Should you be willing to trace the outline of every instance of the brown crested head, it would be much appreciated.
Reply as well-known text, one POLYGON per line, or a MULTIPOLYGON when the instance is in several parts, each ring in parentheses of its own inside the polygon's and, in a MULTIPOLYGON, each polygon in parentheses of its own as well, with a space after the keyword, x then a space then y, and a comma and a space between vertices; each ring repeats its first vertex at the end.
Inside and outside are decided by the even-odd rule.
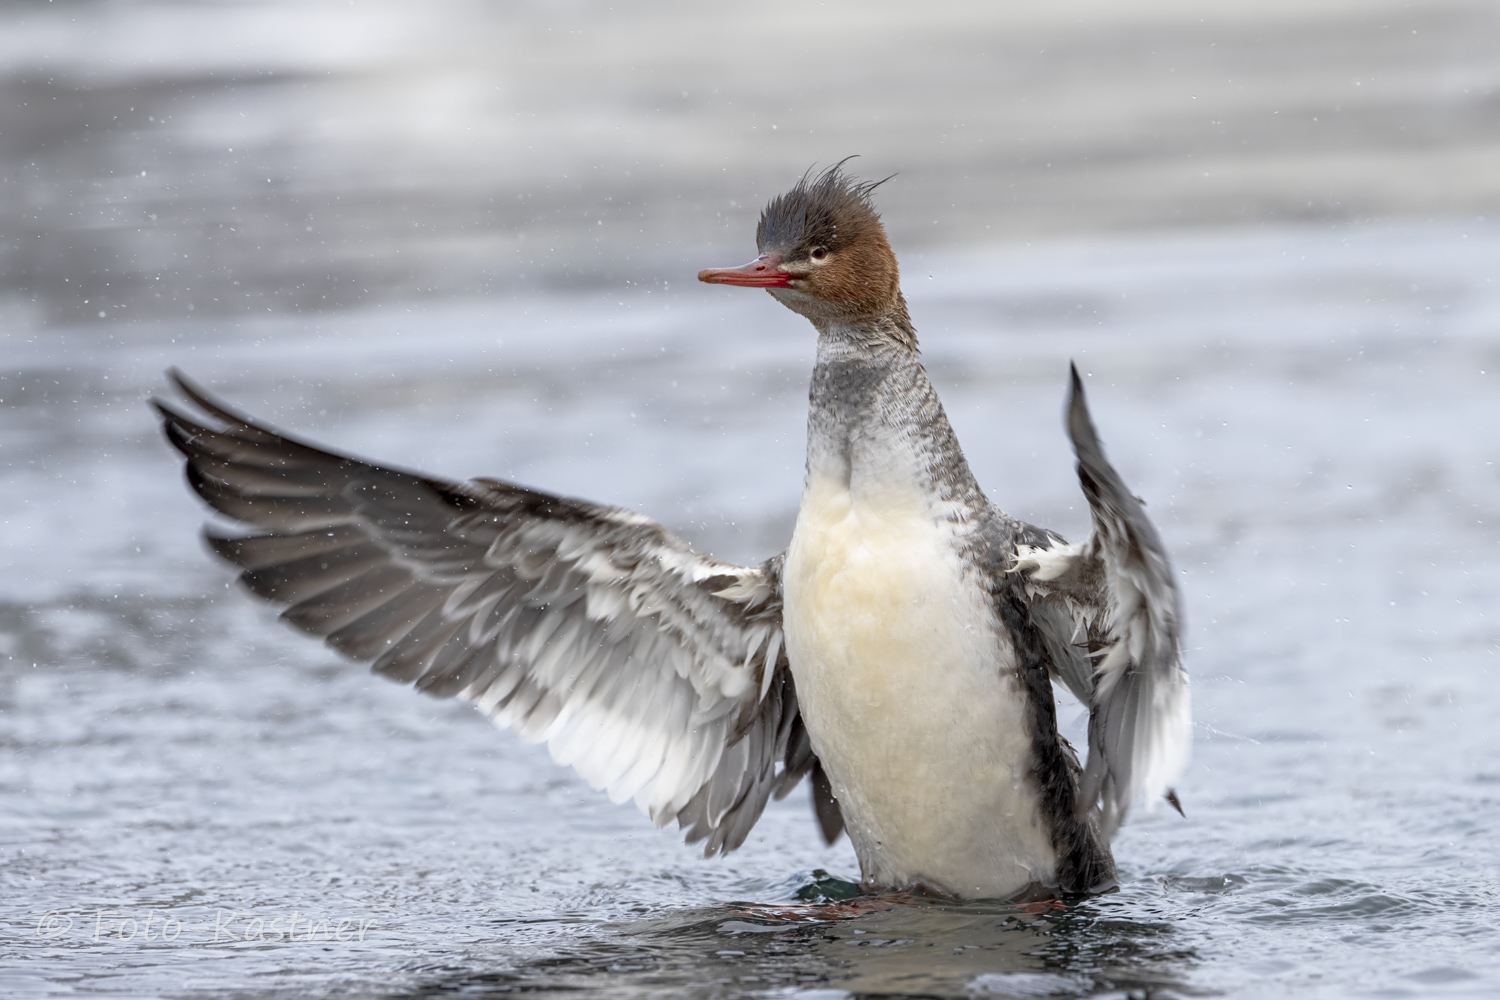
POLYGON ((881 183, 854 180, 843 173, 841 162, 816 175, 809 172, 790 190, 772 199, 762 212, 756 234, 759 258, 741 268, 708 269, 698 274, 701 281, 767 288, 782 303, 815 321, 854 322, 871 320, 905 308, 900 293, 898 264, 869 194, 881 183))

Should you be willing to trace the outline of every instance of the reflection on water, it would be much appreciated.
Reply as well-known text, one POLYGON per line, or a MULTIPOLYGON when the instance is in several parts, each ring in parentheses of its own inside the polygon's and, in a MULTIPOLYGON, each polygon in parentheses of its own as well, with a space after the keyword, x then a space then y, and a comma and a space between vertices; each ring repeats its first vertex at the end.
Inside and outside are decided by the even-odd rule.
POLYGON ((578 944, 576 950, 498 973, 441 977, 392 995, 406 997, 479 996, 541 991, 563 995, 764 995, 777 989, 812 998, 818 989, 839 991, 828 995, 964 997, 976 994, 1018 998, 1088 996, 1104 993, 1162 996, 1193 992, 1177 976, 1196 963, 1192 950, 1175 947, 1169 923, 1141 923, 1123 915, 1135 908, 1108 897, 1066 904, 1030 905, 914 901, 878 904, 872 912, 849 918, 829 917, 804 907, 726 906, 679 911, 663 918, 617 922, 600 929, 604 935, 578 944))

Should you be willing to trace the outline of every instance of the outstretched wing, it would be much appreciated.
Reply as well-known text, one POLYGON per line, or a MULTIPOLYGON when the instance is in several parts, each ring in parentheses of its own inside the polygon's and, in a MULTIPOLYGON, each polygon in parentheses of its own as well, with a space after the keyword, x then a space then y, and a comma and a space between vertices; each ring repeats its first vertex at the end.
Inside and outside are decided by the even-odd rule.
POLYGON ((1168 786, 1185 765, 1190 746, 1190 696, 1180 649, 1180 605, 1172 568, 1157 531, 1105 455, 1089 413, 1081 381, 1074 366, 1066 421, 1076 454, 1078 477, 1091 509, 1092 535, 1086 542, 1069 545, 1057 538, 1049 547, 1019 546, 1017 568, 1025 574, 1037 621, 1049 641, 1058 678, 1090 708, 1089 754, 1082 781, 1080 808, 1098 808, 1102 829, 1112 834, 1136 798, 1143 795, 1151 805, 1164 794, 1176 801, 1168 786))
POLYGON ((168 440, 187 457, 186 476, 199 495, 241 530, 206 529, 209 547, 243 570, 239 578, 253 593, 285 607, 282 618, 378 672, 434 695, 463 697, 529 741, 546 741, 553 757, 620 802, 630 798, 659 826, 675 820, 711 854, 739 847, 773 791, 783 796, 816 762, 801 723, 782 644, 779 557, 756 569, 729 565, 699 555, 655 522, 631 512, 553 496, 492 480, 449 483, 335 454, 291 438, 233 411, 173 371, 171 379, 204 416, 190 416, 157 401, 168 440))

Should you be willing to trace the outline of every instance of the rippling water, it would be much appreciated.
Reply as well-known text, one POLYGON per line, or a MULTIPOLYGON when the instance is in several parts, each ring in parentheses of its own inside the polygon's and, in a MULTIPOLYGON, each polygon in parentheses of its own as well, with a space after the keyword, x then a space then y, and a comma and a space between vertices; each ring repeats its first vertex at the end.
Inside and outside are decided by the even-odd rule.
POLYGON ((195 538, 202 514, 143 404, 173 363, 255 413, 332 445, 447 476, 489 474, 645 510, 721 557, 758 560, 784 546, 799 493, 811 331, 762 295, 680 282, 647 290, 401 305, 309 317, 98 325, 0 331, 0 547, 0 885, 0 991, 9 996, 474 996, 533 991, 582 996, 1372 996, 1491 995, 1500 989, 1500 757, 1495 594, 1500 591, 1500 293, 1496 226, 1394 225, 1054 245, 905 260, 906 282, 929 364, 981 481, 1009 512, 1079 536, 1086 524, 1059 419, 1067 360, 1080 360, 1110 452, 1156 518, 1183 574, 1197 722, 1194 761, 1179 787, 1188 814, 1139 814, 1116 839, 1122 891, 1059 909, 917 901, 836 920, 771 920, 765 908, 833 895, 858 871, 847 843, 820 847, 803 791, 772 807, 740 853, 708 862, 459 704, 432 701, 342 662, 236 591, 195 538))

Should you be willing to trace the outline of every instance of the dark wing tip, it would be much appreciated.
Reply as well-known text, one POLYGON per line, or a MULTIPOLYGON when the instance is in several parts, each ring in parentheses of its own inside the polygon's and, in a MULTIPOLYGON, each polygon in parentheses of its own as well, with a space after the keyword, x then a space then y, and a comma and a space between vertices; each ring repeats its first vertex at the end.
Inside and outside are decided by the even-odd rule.
POLYGON ((179 368, 174 366, 167 369, 165 374, 176 390, 204 412, 228 424, 237 425, 263 430, 248 416, 237 411, 185 375, 179 368))
POLYGON ((1084 458, 1084 452, 1094 453, 1101 449, 1088 406, 1085 392, 1081 378, 1075 363, 1070 362, 1070 387, 1067 405, 1067 427, 1070 439, 1080 459, 1084 458))
MULTIPOLYGON (((362 460, 337 450, 320 446, 239 411, 190 379, 175 366, 166 370, 166 377, 191 407, 177 400, 165 401, 155 398, 149 401, 162 418, 164 431, 175 446, 190 458, 196 457, 196 450, 188 450, 173 432, 190 443, 194 435, 207 433, 228 435, 242 442, 274 448, 303 458, 368 465, 362 460)), ((464 492, 464 488, 456 484, 439 483, 418 473, 392 466, 375 466, 383 471, 394 472, 422 480, 426 483, 464 492)))
POLYGON ((156 412, 162 423, 163 432, 171 444, 189 458, 196 457, 197 451, 192 446, 192 436, 209 430, 201 423, 204 413, 230 425, 244 424, 247 420, 220 403, 205 390, 192 381, 176 366, 167 369, 165 374, 173 389, 189 403, 193 404, 193 409, 185 408, 180 400, 151 396, 147 402, 156 412))
POLYGON ((156 413, 159 419, 163 421, 164 426, 185 418, 185 414, 181 413, 168 402, 156 396, 148 397, 147 403, 156 413))
POLYGON ((1164 795, 1165 800, 1185 819, 1185 813, 1175 789, 1169 788, 1164 795))
POLYGON ((816 820, 821 834, 826 845, 833 845, 844 830, 845 825, 841 810, 832 788, 831 783, 819 762, 814 765, 811 778, 813 803, 816 820))
POLYGON ((191 416, 167 401, 153 397, 147 402, 156 412, 161 422, 161 430, 170 445, 191 461, 200 456, 201 450, 196 444, 195 438, 208 430, 191 416))

